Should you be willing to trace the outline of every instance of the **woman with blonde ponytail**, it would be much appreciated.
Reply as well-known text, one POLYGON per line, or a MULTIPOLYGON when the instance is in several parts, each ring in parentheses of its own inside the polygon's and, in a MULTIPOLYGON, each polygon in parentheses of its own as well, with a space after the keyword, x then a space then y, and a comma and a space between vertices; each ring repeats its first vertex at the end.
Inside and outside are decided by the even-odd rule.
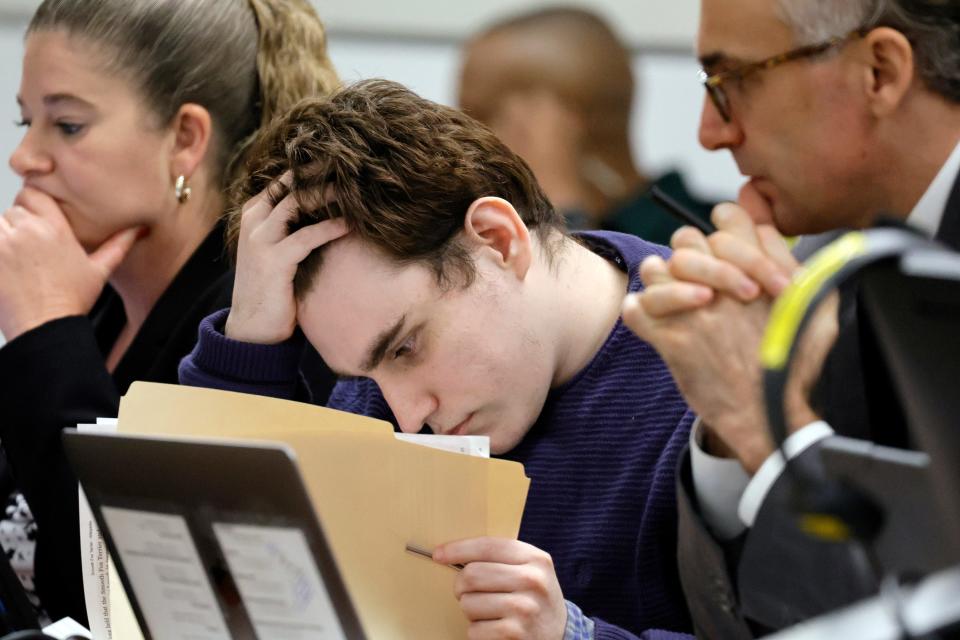
MULTIPOLYGON (((21 490, 36 519, 35 587, 43 606, 53 619, 68 615, 86 621, 80 569, 76 484, 61 448, 60 429, 118 413, 119 398, 134 379, 176 383, 178 361, 192 349, 200 319, 229 302, 233 276, 225 256, 222 219, 226 203, 224 193, 260 127, 304 97, 329 93, 339 82, 327 55, 324 28, 306 0, 43 0, 27 30, 19 95, 24 135, 9 164, 23 179, 22 188, 0 220, 0 330, 9 342, 0 349, 0 438, 17 489, 21 490)), ((22 578, 29 578, 30 549, 6 549, 22 578)), ((7 519, 33 527, 21 499, 8 506, 7 519)))

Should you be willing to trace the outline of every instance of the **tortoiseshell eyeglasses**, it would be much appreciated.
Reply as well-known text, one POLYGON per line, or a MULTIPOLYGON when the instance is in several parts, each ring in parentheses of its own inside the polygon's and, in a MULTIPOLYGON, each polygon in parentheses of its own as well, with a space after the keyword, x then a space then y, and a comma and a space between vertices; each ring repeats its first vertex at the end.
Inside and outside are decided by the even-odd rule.
POLYGON ((757 62, 750 62, 710 75, 701 69, 700 76, 704 86, 712 102, 725 122, 730 122, 731 114, 729 97, 723 87, 724 83, 730 81, 739 81, 754 73, 769 70, 788 62, 818 55, 842 46, 854 38, 863 37, 870 31, 866 28, 859 28, 842 36, 838 36, 821 43, 803 46, 783 53, 778 54, 757 62))

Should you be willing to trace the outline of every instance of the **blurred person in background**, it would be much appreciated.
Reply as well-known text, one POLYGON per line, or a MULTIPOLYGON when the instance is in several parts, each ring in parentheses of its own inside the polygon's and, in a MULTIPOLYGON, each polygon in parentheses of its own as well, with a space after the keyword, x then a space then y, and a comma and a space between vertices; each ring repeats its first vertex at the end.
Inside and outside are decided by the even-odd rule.
POLYGON ((230 302, 233 275, 225 253, 222 224, 223 193, 258 128, 305 96, 324 95, 339 84, 326 52, 325 30, 307 0, 45 0, 35 12, 27 31, 18 102, 25 132, 9 163, 24 185, 0 220, 0 329, 8 341, 0 350, 0 437, 16 483, 36 517, 36 529, 21 497, 8 506, 4 531, 19 530, 22 547, 7 550, 29 574, 29 538, 36 536, 35 587, 43 606, 54 620, 67 615, 86 621, 82 584, 76 481, 62 451, 60 430, 117 413, 120 397, 134 380, 176 383, 178 361, 193 347, 200 318, 230 302))
POLYGON ((706 219, 711 207, 690 194, 681 175, 673 170, 654 180, 635 165, 630 146, 630 121, 635 87, 629 51, 600 17, 588 11, 571 8, 549 8, 505 19, 477 34, 465 48, 459 87, 459 105, 468 113, 491 127, 497 135, 530 165, 551 201, 565 215, 569 227, 603 229, 630 233, 659 244, 666 244, 680 224, 650 199, 649 188, 655 185, 706 219))

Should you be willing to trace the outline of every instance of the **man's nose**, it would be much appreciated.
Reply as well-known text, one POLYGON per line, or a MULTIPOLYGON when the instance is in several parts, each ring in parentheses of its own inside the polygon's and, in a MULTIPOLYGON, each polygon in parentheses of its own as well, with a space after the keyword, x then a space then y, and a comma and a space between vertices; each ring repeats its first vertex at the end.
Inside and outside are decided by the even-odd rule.
POLYGON ((714 103, 705 95, 703 101, 699 130, 699 143, 708 150, 714 151, 724 149, 734 149, 743 142, 743 132, 735 117, 731 117, 730 121, 725 121, 714 103))

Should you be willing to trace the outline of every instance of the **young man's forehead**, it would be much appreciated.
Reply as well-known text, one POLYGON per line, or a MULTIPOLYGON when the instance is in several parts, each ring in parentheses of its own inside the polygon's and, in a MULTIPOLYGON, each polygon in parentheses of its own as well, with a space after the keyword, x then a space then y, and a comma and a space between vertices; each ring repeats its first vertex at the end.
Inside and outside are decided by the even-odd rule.
POLYGON ((436 278, 427 265, 417 262, 405 263, 389 256, 370 241, 362 238, 353 231, 327 246, 310 295, 337 301, 354 309, 377 310, 389 310, 389 320, 394 320, 400 315, 397 311, 400 305, 435 296, 436 278))

